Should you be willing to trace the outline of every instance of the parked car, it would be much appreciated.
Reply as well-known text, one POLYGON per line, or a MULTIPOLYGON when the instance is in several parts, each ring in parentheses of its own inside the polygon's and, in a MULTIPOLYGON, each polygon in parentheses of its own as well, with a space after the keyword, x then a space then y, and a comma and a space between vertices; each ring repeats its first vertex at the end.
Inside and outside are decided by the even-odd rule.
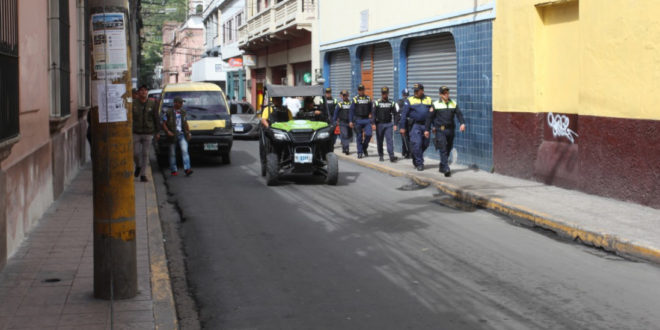
POLYGON ((233 137, 239 137, 252 138, 257 139, 259 136, 259 132, 260 118, 250 103, 244 102, 230 102, 230 109, 231 117, 233 128, 233 137))
MULTIPOLYGON (((214 84, 194 82, 195 83, 185 83, 169 84, 164 87, 159 110, 161 118, 167 109, 173 107, 173 99, 178 96, 183 98, 184 102, 183 107, 187 113, 187 118, 192 137, 188 144, 188 149, 191 156, 198 155, 214 155, 222 157, 222 162, 228 165, 231 161, 230 154, 233 142, 231 118, 224 93, 220 87, 214 84)), ((164 164, 168 156, 169 143, 165 133, 161 130, 156 149, 158 157, 164 164)))

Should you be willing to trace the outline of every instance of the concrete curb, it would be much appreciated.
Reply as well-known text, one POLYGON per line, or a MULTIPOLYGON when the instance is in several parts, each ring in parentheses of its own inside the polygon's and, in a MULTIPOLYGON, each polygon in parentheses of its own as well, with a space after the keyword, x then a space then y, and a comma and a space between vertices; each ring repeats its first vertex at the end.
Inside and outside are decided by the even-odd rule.
POLYGON ((476 192, 470 191, 440 180, 417 175, 413 172, 399 170, 383 165, 341 154, 336 154, 340 159, 347 160, 362 166, 395 176, 409 178, 421 185, 431 185, 458 200, 472 204, 518 220, 527 225, 536 226, 552 231, 562 237, 576 241, 586 245, 600 248, 621 255, 641 259, 660 264, 660 250, 620 237, 583 228, 565 219, 559 219, 546 214, 504 201, 498 198, 492 198, 476 192))
POLYGON ((147 213, 148 244, 151 275, 151 284, 155 329, 177 329, 179 328, 169 272, 163 239, 163 234, 161 226, 156 193, 151 168, 148 168, 147 173, 148 181, 145 186, 147 213))

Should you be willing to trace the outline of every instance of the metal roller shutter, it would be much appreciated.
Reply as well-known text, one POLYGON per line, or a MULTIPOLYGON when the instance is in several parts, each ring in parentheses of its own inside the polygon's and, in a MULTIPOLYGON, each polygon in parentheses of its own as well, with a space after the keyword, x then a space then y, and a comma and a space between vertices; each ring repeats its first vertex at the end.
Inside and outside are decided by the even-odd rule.
POLYGON ((350 56, 348 50, 344 50, 331 53, 330 58, 330 86, 332 89, 332 96, 339 99, 340 90, 347 89, 351 95, 351 69, 350 56))
POLYGON ((407 70, 407 87, 411 88, 414 83, 422 83, 425 88, 425 94, 435 99, 437 99, 439 87, 443 85, 448 86, 451 91, 452 98, 456 98, 457 92, 457 69, 456 50, 454 40, 451 34, 447 33, 441 35, 418 38, 411 40, 408 47, 407 70))
POLYGON ((373 81, 373 97, 376 101, 381 98, 381 88, 386 85, 390 90, 390 98, 397 99, 394 90, 393 92, 394 75, 393 68, 392 49, 388 43, 381 43, 374 46, 373 81))

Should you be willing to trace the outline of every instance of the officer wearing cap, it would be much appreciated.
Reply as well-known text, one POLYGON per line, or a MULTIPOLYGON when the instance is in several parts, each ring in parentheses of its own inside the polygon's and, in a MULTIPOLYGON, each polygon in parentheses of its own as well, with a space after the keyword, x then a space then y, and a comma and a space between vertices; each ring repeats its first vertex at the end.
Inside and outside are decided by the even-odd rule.
POLYGON ((351 123, 351 127, 355 128, 358 158, 363 158, 364 156, 368 156, 367 149, 370 140, 372 136, 372 125, 374 125, 373 119, 370 115, 372 112, 372 102, 370 97, 365 94, 365 88, 363 84, 358 85, 358 96, 354 97, 351 106, 349 117, 351 123))
MULTIPOLYGON (((402 143, 402 156, 407 159, 411 158, 410 147, 410 140, 409 133, 412 126, 412 122, 407 120, 406 130, 406 134, 400 134, 401 139, 402 143)), ((395 122, 398 123, 400 122, 403 107, 406 100, 409 96, 409 92, 407 88, 402 89, 402 98, 397 101, 396 106, 397 116, 395 122)))
MULTIPOLYGON (((323 109, 327 116, 329 125, 332 125, 333 123, 332 119, 334 114, 334 111, 338 102, 338 100, 332 97, 332 89, 329 87, 325 89, 325 97, 323 101, 323 109)), ((337 139, 337 135, 332 134, 331 139, 332 146, 336 145, 335 144, 337 139)))
POLYGON ((352 104, 349 98, 349 94, 347 90, 342 90, 340 94, 342 98, 342 100, 338 102, 333 113, 332 122, 340 127, 340 133, 342 148, 342 152, 347 155, 349 155, 349 145, 352 139, 352 127, 350 124, 350 112, 352 104))
POLYGON ((410 139, 413 164, 418 171, 424 171, 424 163, 423 154, 429 144, 429 140, 424 133, 427 118, 433 110, 433 103, 431 98, 424 95, 424 86, 420 83, 413 85, 414 91, 414 95, 406 100, 403 109, 399 125, 401 134, 406 134, 405 124, 409 118, 413 123, 410 132, 410 139))
POLYGON ((381 99, 374 102, 372 117, 376 125, 377 145, 377 149, 379 157, 379 161, 384 161, 383 148, 383 141, 385 138, 387 145, 387 149, 390 161, 395 163, 397 159, 394 154, 392 137, 393 131, 393 126, 396 130, 396 118, 397 114, 395 104, 388 96, 389 92, 389 88, 386 86, 381 88, 381 99))
POLYGON ((176 96, 173 100, 173 107, 166 110, 162 119, 162 127, 169 138, 170 143, 169 150, 169 162, 172 177, 178 175, 178 171, 176 161, 176 146, 178 143, 181 150, 184 169, 186 176, 190 176, 193 172, 190 166, 190 160, 188 152, 188 140, 192 139, 186 116, 186 110, 182 108, 184 101, 180 96, 176 96))
POLYGON ((449 87, 443 86, 439 88, 440 99, 433 104, 433 111, 426 121, 426 126, 424 134, 428 139, 432 125, 435 132, 435 144, 440 154, 440 160, 439 171, 447 177, 451 176, 451 172, 448 163, 448 158, 449 154, 453 148, 454 133, 455 127, 455 115, 460 123, 459 131, 464 132, 466 127, 463 115, 456 102, 449 97, 449 87))

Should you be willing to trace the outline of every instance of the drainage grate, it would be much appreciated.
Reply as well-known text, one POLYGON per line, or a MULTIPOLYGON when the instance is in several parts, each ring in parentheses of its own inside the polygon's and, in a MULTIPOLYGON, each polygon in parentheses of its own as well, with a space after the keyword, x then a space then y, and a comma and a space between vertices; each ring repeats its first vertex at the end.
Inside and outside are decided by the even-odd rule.
POLYGON ((62 280, 58 278, 47 278, 49 279, 45 279, 41 282, 46 283, 54 283, 59 282, 62 280))

